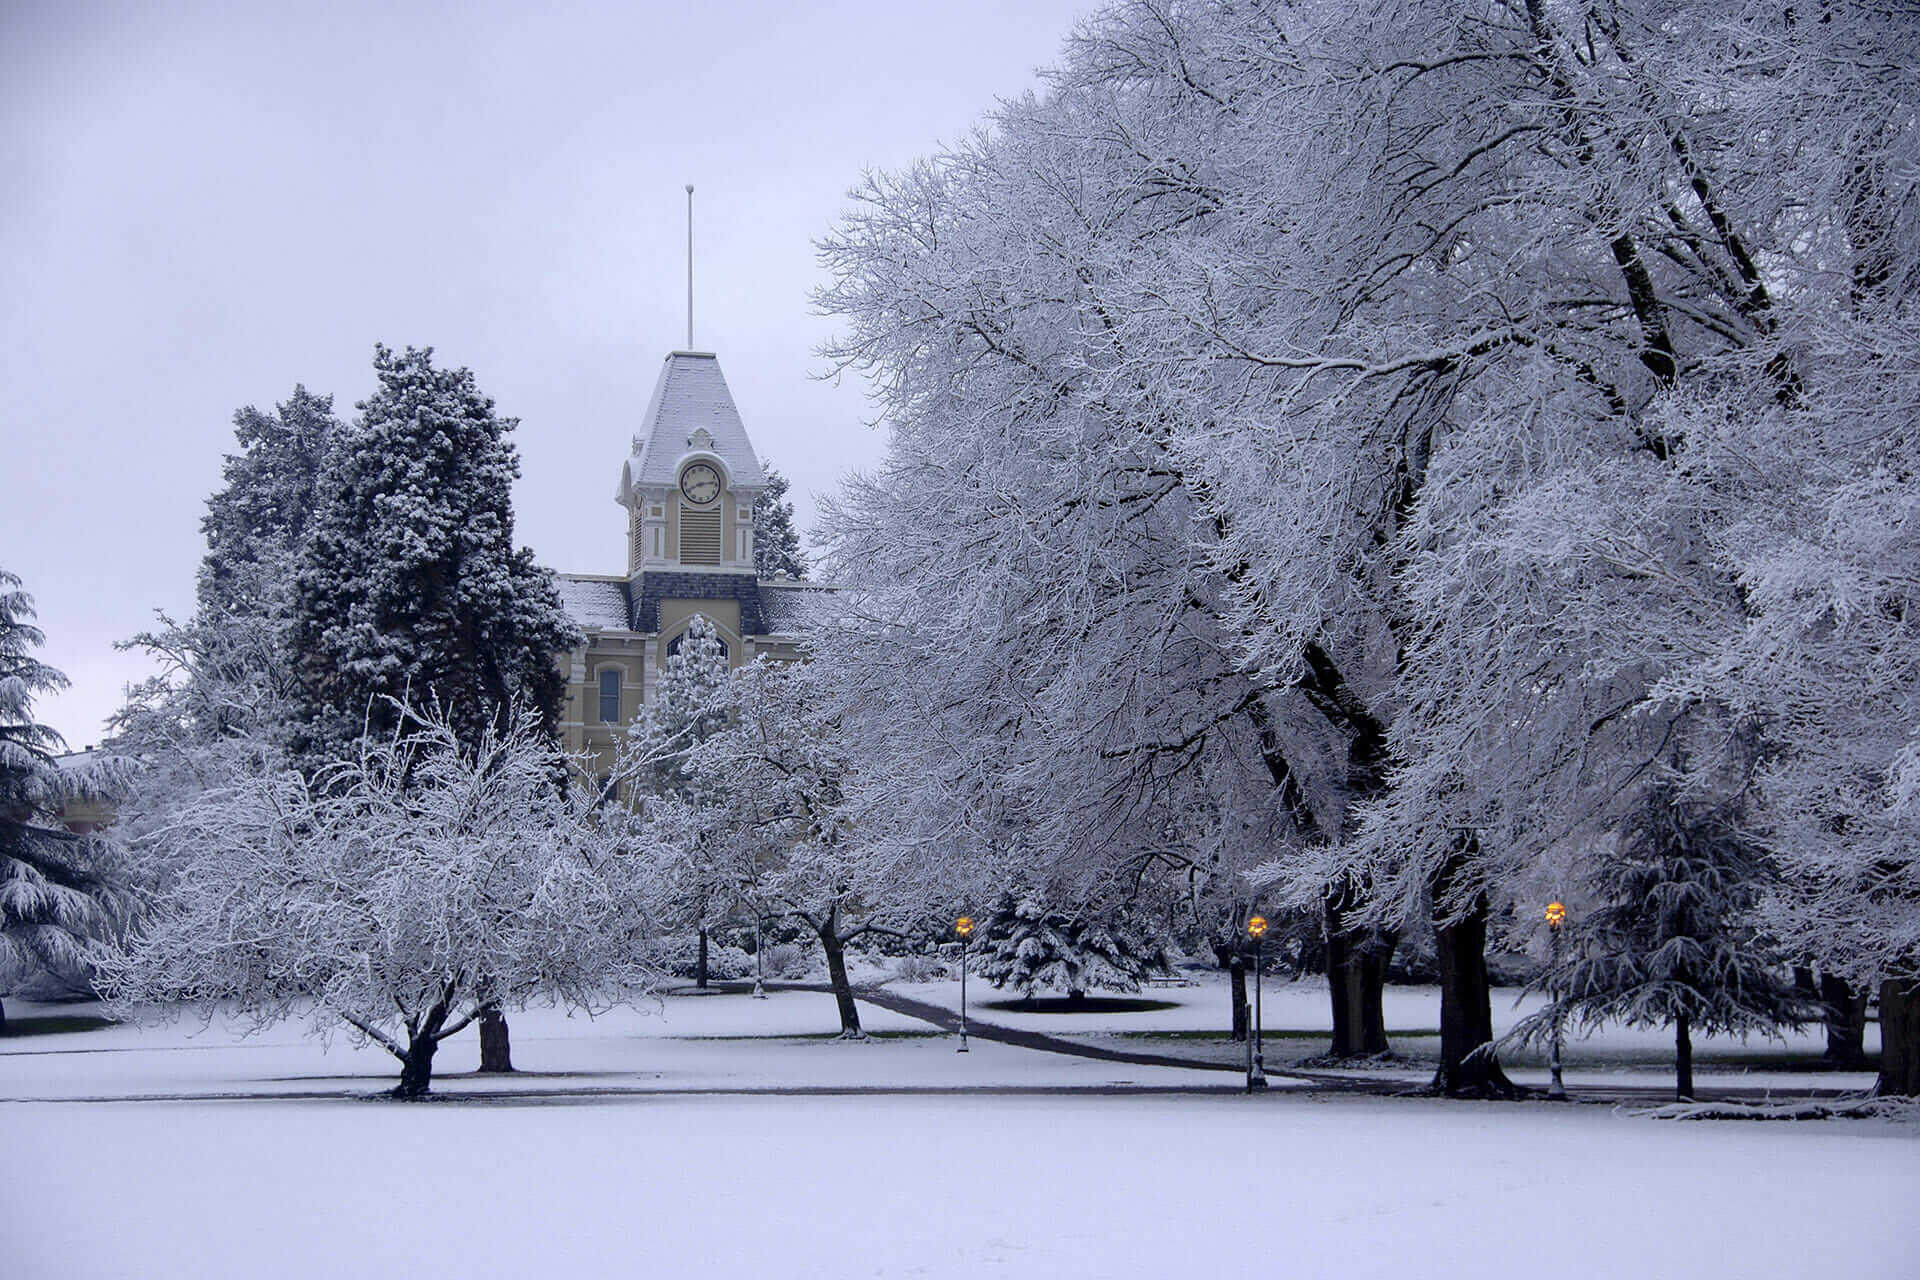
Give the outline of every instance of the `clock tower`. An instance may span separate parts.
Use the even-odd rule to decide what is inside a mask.
[[[767,480],[714,353],[676,350],[666,356],[622,470],[613,498],[626,511],[626,573],[619,575],[556,574],[563,603],[586,636],[586,644],[569,657],[569,694],[562,722],[568,749],[610,759],[613,735],[633,719],[696,614],[708,618],[735,666],[761,655],[795,657],[809,601],[822,587],[783,577],[761,582],[755,570],[753,508]]]

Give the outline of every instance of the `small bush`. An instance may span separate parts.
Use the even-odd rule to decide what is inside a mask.
[[[694,981],[697,977],[699,949],[697,934],[690,933],[664,936],[651,941],[646,948],[648,957],[655,965],[677,978]],[[754,958],[740,947],[719,942],[710,937],[708,951],[708,976],[710,981],[729,981],[750,978],[754,972]]]
[[[792,943],[773,943],[765,948],[765,975],[768,979],[799,980],[810,976],[814,967],[814,958],[811,949]]]
[[[894,964],[894,977],[900,981],[910,983],[922,983],[943,980],[950,976],[953,972],[949,965],[935,957],[909,954],[898,958]]]

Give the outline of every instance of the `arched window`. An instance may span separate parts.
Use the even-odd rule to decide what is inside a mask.
[[[674,637],[668,644],[668,657],[678,653],[683,642],[686,638],[687,632],[683,631],[680,635]],[[722,658],[730,658],[730,647],[726,639],[716,633],[713,638],[719,647]]]

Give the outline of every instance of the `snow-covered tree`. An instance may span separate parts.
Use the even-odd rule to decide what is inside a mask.
[[[33,719],[33,698],[67,687],[65,675],[32,655],[45,639],[31,620],[36,613],[19,577],[0,568],[0,995],[21,975],[41,969],[68,976],[84,974],[98,946],[126,905],[124,890],[103,862],[103,852],[96,844],[50,828],[44,823],[62,795],[62,782],[52,756],[63,744],[57,732]],[[0,1003],[0,1029],[5,1025],[4,1005]]]
[[[209,498],[202,524],[209,547],[199,569],[197,610],[183,622],[161,614],[156,627],[125,642],[159,664],[159,673],[134,685],[111,723],[111,763],[118,818],[107,840],[134,876],[152,887],[169,882],[180,849],[156,837],[205,792],[259,766],[260,751],[282,752],[290,737],[297,666],[291,644],[295,570],[315,503],[315,485],[327,444],[340,429],[327,398],[298,387],[272,414],[245,406],[233,418],[240,451],[226,458],[224,487]]]
[[[531,711],[470,741],[446,714],[389,710],[399,727],[307,777],[262,749],[255,768],[207,792],[153,837],[192,853],[124,947],[103,962],[104,987],[123,1012],[166,1016],[175,1001],[221,1001],[260,1027],[297,1015],[324,1037],[339,1023],[392,1053],[402,1066],[397,1098],[427,1094],[437,1047],[489,1008],[517,1006],[538,995],[589,1008],[653,980],[634,958],[647,915],[650,856],[624,828],[595,821],[591,797],[558,792],[552,782],[565,765]]]
[[[516,421],[498,417],[468,370],[435,369],[429,348],[396,353],[379,345],[374,364],[380,385],[351,424],[332,433],[298,570],[293,636],[303,751],[310,759],[338,754],[365,730],[380,734],[392,728],[395,700],[444,706],[448,721],[468,742],[504,726],[509,706],[525,707],[552,733],[565,686],[556,658],[578,642],[578,633],[562,609],[552,579],[524,548],[515,549],[510,487],[520,468],[508,436]]]
[[[291,612],[296,564],[314,510],[316,487],[329,444],[342,428],[332,412],[332,396],[316,396],[297,384],[290,399],[266,414],[249,404],[234,414],[235,436],[241,452],[227,456],[223,468],[224,487],[209,498],[202,526],[208,549],[198,576],[198,623],[222,616],[270,616],[285,622]]]
[[[706,615],[696,615],[676,642],[658,677],[654,694],[619,744],[609,789],[636,803],[679,856],[664,868],[677,918],[697,933],[696,986],[708,985],[708,953],[712,929],[733,912],[735,877],[697,817],[719,806],[731,782],[693,767],[693,751],[726,725],[729,706],[730,661],[722,640]]]
[[[508,435],[517,423],[498,416],[468,370],[435,369],[431,349],[408,348],[402,355],[377,345],[374,366],[380,384],[351,425],[333,430],[317,483],[320,496],[300,550],[291,634],[295,680],[293,749],[309,765],[348,753],[360,735],[387,733],[395,723],[390,709],[404,702],[442,707],[448,723],[469,742],[503,731],[512,707],[525,708],[546,734],[554,735],[566,680],[558,660],[580,637],[561,605],[551,575],[536,564],[530,550],[515,547],[510,488],[520,469]],[[484,1069],[511,1070],[505,1023],[489,1013],[481,1027]]]
[[[1025,851],[1051,874],[1167,857],[1192,860],[1181,801],[1271,815],[1262,890],[1287,906],[1326,912],[1330,955],[1381,956],[1398,929],[1432,926],[1443,984],[1440,1087],[1451,1093],[1510,1093],[1494,1057],[1485,945],[1501,907],[1526,885],[1630,825],[1676,745],[1692,763],[1680,801],[1711,799],[1744,767],[1781,841],[1789,758],[1814,766],[1812,786],[1867,789],[1809,809],[1795,858],[1843,860],[1859,872],[1801,919],[1845,913],[1886,958],[1905,919],[1899,847],[1901,667],[1864,774],[1784,748],[1730,750],[1779,724],[1783,676],[1830,688],[1847,668],[1836,649],[1797,669],[1740,661],[1771,637],[1810,653],[1830,624],[1790,608],[1769,623],[1758,558],[1818,507],[1798,495],[1871,496],[1876,465],[1894,491],[1908,469],[1867,430],[1825,431],[1868,387],[1902,396],[1896,347],[1912,286],[1915,23],[1883,5],[1834,5],[1816,22],[1782,5],[1548,0],[1444,6],[1420,0],[1348,0],[1291,7],[1133,0],[1082,25],[1043,96],[1004,105],[982,133],[906,171],[872,178],[824,253],[835,278],[821,302],[847,325],[835,356],[874,375],[891,454],[827,513],[835,568],[870,626],[850,629],[877,729],[859,726],[862,804],[926,846]],[[1898,574],[1871,589],[1891,606],[1846,643],[1904,653]],[[1861,860],[1832,847],[1873,828],[1841,821],[1862,806],[1877,815],[1895,859]],[[1765,457],[1791,434],[1845,444],[1845,465],[1819,477],[1821,445]],[[1887,524],[1865,540],[1826,539],[1833,564],[1899,536]],[[1256,800],[1232,761],[1256,762],[1268,791]]]
[[[53,795],[52,758],[65,744],[57,732],[33,719],[33,698],[68,687],[64,674],[35,657],[32,651],[44,644],[44,634],[31,621],[37,614],[19,576],[0,568],[0,820],[10,824],[8,831],[44,812]]]
[[[899,932],[928,902],[922,863],[890,857],[890,851],[867,840],[851,820],[846,802],[848,747],[821,686],[834,675],[816,661],[779,663],[763,658],[740,672],[727,688],[726,724],[691,752],[687,767],[704,782],[693,818],[711,876],[724,881],[735,910],[761,918],[782,917],[804,925],[821,946],[838,1009],[843,1037],[863,1037],[846,962],[847,946],[867,934]]]
[[[1270,430],[1301,374],[1218,340],[1220,316],[1182,314],[1183,301],[1237,303],[1271,314],[1307,295],[1280,267],[1304,195],[1266,181],[1289,152],[1274,123],[1290,120],[1298,77],[1287,16],[1232,6],[1119,6],[1083,29],[1046,98],[1003,107],[991,130],[904,173],[874,177],[825,254],[837,277],[821,303],[849,326],[834,355],[874,376],[891,434],[889,460],[827,509],[833,571],[873,623],[826,642],[848,650],[843,664],[872,674],[854,702],[871,710],[872,744],[862,746],[863,812],[904,816],[923,848],[1017,850],[1082,888],[1116,870],[1185,877],[1197,864],[1232,874],[1297,846],[1321,846],[1343,835],[1353,800],[1382,785],[1392,643],[1363,565],[1391,535],[1394,437],[1366,442],[1364,415],[1328,413],[1326,438],[1287,431],[1263,457],[1239,442]],[[1243,504],[1272,508],[1310,554],[1290,564],[1238,541]],[[1321,882],[1339,957],[1359,953],[1379,927],[1345,919],[1355,885],[1338,873]],[[1347,965],[1329,977],[1336,1001],[1357,985],[1377,1008],[1381,966]]]
[[[794,524],[794,505],[786,497],[789,481],[772,464],[763,462],[767,483],[755,500],[752,510],[753,539],[756,572],[762,579],[784,573],[796,578],[804,578],[810,566]]]
[[[1670,777],[1651,790],[1612,844],[1580,867],[1583,893],[1595,903],[1569,931],[1564,960],[1546,979],[1554,1002],[1515,1027],[1509,1038],[1542,1041],[1559,1020],[1594,1029],[1609,1023],[1673,1027],[1676,1047],[1676,1097],[1693,1098],[1692,1033],[1777,1034],[1814,1016],[1815,1004],[1783,977],[1786,971],[1779,949],[1760,930],[1759,904],[1778,881],[1773,868],[1750,834],[1739,829],[1737,804],[1689,799]]]
[[[1124,903],[1094,902],[1069,911],[1052,904],[1044,893],[1031,890],[1005,891],[979,932],[972,959],[975,970],[997,987],[1014,987],[1029,999],[1042,990],[1065,991],[1070,1004],[1079,1004],[1090,990],[1139,991],[1142,981],[1169,968],[1164,944]]]

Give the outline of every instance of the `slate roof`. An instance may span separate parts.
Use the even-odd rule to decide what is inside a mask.
[[[747,574],[647,571],[638,580],[638,594],[634,601],[634,631],[658,632],[659,602],[668,598],[697,600],[732,599],[739,601],[742,632],[748,635],[766,634],[767,629],[763,623],[759,585],[755,578]]]
[[[762,488],[766,479],[714,353],[674,352],[667,355],[638,432],[633,436],[633,453],[624,467],[616,500],[625,502],[633,485],[673,485],[677,480],[679,463],[691,450],[689,439],[697,429],[705,429],[713,439],[707,450],[725,463],[732,486]]]
[[[583,629],[630,630],[630,610],[627,583],[563,574],[556,574],[555,578],[562,605],[571,619]]]

